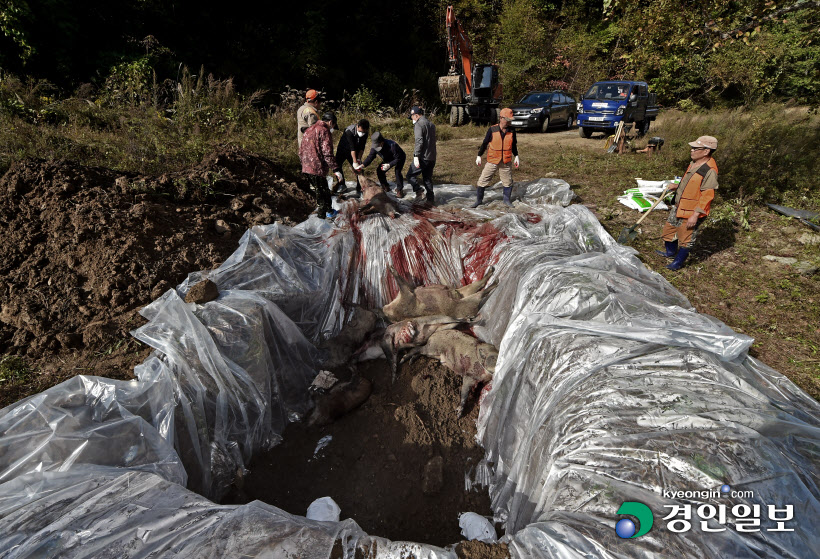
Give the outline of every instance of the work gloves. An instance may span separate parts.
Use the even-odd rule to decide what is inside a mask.
[[[515,168],[519,168],[520,163],[519,156],[515,156],[514,161],[514,166]]]
[[[479,166],[481,165],[481,156],[477,156],[476,159],[476,165]]]
[[[419,157],[415,156],[414,156],[413,160],[413,164],[417,169],[421,167],[420,166]]]
[[[384,163],[386,164],[382,164],[380,168],[381,168],[382,171],[386,171],[390,169],[391,168],[390,164]]]

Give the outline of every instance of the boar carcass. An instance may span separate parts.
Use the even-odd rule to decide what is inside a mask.
[[[376,182],[366,177],[361,177],[360,181],[362,188],[362,205],[358,210],[364,215],[376,212],[394,219],[399,213],[397,206],[380,185]]]
[[[414,358],[419,355],[424,355],[438,360],[445,366],[463,378],[460,401],[457,410],[459,417],[463,415],[466,402],[470,392],[478,383],[485,383],[490,381],[494,372],[498,355],[498,351],[493,345],[485,343],[466,333],[455,330],[438,330],[432,334],[426,344],[409,350],[402,361]]]
[[[393,266],[389,266],[389,270],[396,280],[399,288],[399,292],[395,299],[383,307],[383,313],[390,322],[397,322],[412,318],[435,315],[443,315],[455,318],[475,317],[478,313],[479,309],[497,286],[497,283],[486,286],[494,271],[492,266],[488,268],[486,273],[482,279],[457,289],[439,284],[415,287],[399,275]]]
[[[389,361],[394,381],[396,376],[399,353],[404,350],[426,344],[432,334],[439,330],[447,330],[472,322],[467,318],[454,318],[444,315],[434,315],[404,320],[390,325],[385,329],[379,329],[373,332],[370,338],[356,354],[357,360],[361,361],[384,357]]]
[[[340,417],[359,406],[368,399],[372,391],[372,383],[368,380],[355,374],[349,381],[336,384],[328,393],[315,396],[315,406],[308,420],[309,425],[323,426],[333,422]]]

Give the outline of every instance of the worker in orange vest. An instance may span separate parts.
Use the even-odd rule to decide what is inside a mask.
[[[503,204],[511,206],[510,196],[513,184],[512,177],[512,167],[518,168],[520,164],[517,148],[517,139],[515,130],[511,129],[509,125],[513,118],[513,112],[509,107],[500,111],[499,124],[489,127],[476,158],[476,165],[481,167],[481,156],[487,151],[487,161],[477,183],[476,202],[470,207],[475,208],[483,203],[485,187],[490,186],[490,182],[497,170],[503,186]]]
[[[678,270],[682,268],[696,239],[698,229],[710,211],[710,206],[718,186],[718,168],[712,154],[717,150],[717,139],[711,136],[702,136],[689,144],[691,161],[679,185],[672,185],[669,190],[677,190],[667,221],[663,226],[662,237],[665,243],[665,251],[656,251],[661,255],[674,260],[666,267],[671,270]]]

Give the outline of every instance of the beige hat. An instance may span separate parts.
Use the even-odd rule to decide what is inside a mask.
[[[717,138],[710,136],[702,136],[693,142],[690,142],[689,145],[696,148],[708,148],[713,150],[717,148]]]

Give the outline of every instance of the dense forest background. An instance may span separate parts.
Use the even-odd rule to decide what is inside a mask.
[[[184,68],[203,69],[221,79],[231,77],[238,91],[266,90],[265,102],[277,103],[276,95],[288,89],[318,88],[335,100],[358,93],[376,103],[393,106],[411,89],[430,104],[437,101],[436,77],[447,72],[443,17],[448,3],[442,0],[375,1],[231,2],[177,0],[0,0],[0,68],[4,74],[47,81],[64,95],[89,96],[103,90],[137,98],[161,93],[161,83],[177,83]],[[508,101],[529,89],[561,86],[579,94],[597,79],[632,77],[649,81],[664,105],[682,108],[749,105],[761,101],[787,101],[817,106],[820,95],[820,0],[459,0],[451,3],[472,40],[477,61],[499,63]]]

